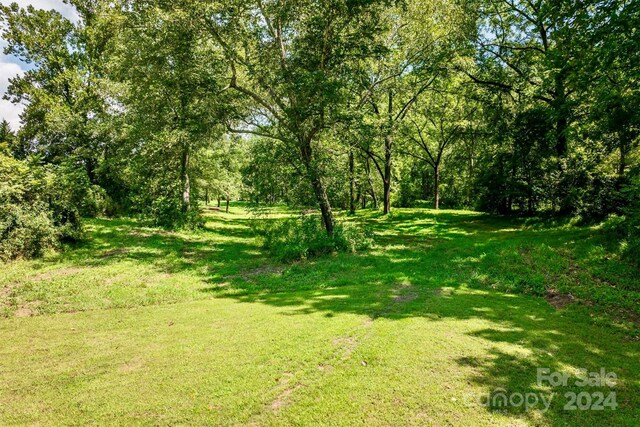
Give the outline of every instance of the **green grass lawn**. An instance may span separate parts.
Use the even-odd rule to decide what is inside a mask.
[[[87,424],[166,425],[309,425],[640,425],[640,272],[617,259],[600,229],[552,222],[495,218],[472,212],[397,209],[388,219],[368,210],[351,219],[365,223],[376,232],[376,247],[366,253],[334,255],[292,264],[280,264],[263,252],[249,225],[250,215],[240,207],[232,207],[232,213],[208,212],[206,229],[199,232],[166,232],[124,219],[88,221],[88,242],[79,247],[35,261],[21,261],[0,266],[0,425],[83,425]],[[549,410],[479,405],[478,399],[499,388],[511,393],[535,393],[551,400]],[[616,410],[565,410],[566,392],[616,392]],[[613,371],[619,378],[615,387],[575,387],[579,368]],[[569,374],[569,386],[537,385],[536,368],[545,368]]]

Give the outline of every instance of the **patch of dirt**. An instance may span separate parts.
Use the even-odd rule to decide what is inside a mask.
[[[453,290],[450,288],[434,288],[432,291],[433,295],[439,297],[445,296],[449,296],[453,295]]]
[[[31,317],[35,314],[33,310],[28,307],[24,306],[15,311],[15,316],[18,317]]]
[[[284,372],[282,376],[281,377],[276,379],[276,382],[281,385],[287,385],[290,381],[293,376],[294,375],[290,372]]]
[[[33,281],[49,280],[54,278],[63,277],[69,276],[77,273],[82,271],[82,268],[72,267],[67,267],[59,269],[50,271],[32,276],[29,279]]]
[[[392,297],[394,303],[405,303],[410,302],[418,298],[418,293],[414,289],[413,285],[409,284],[400,284],[393,289],[393,299]]]
[[[549,289],[546,293],[545,298],[550,305],[559,310],[564,308],[575,301],[575,297],[570,294],[563,294],[554,289]]]
[[[9,284],[2,288],[0,288],[0,299],[4,299],[9,297],[12,292],[14,288],[18,284],[14,283],[9,283]]]
[[[374,319],[370,318],[366,318],[362,323],[362,326],[366,328],[370,327],[373,324],[374,320]]]
[[[289,372],[285,372],[281,378],[277,379],[278,384],[286,387],[271,403],[270,406],[273,411],[277,411],[289,403],[290,397],[295,391],[303,387],[303,384],[297,384],[291,388],[287,386],[292,378],[293,378],[293,374]]]
[[[393,301],[396,303],[405,303],[413,301],[418,298],[418,294],[414,292],[404,292],[393,297]]]
[[[333,370],[333,366],[329,364],[324,363],[320,363],[318,366],[318,369],[323,372],[330,372]]]

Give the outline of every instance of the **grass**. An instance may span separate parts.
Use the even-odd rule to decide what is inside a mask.
[[[0,278],[0,424],[67,425],[87,424],[332,425],[640,425],[640,345],[637,319],[640,314],[638,270],[615,258],[605,237],[597,228],[579,227],[561,222],[493,218],[472,212],[397,209],[389,218],[367,210],[351,220],[365,222],[375,230],[377,246],[366,253],[334,255],[292,264],[279,263],[266,255],[248,225],[250,217],[241,207],[232,207],[232,213],[209,212],[205,231],[178,233],[146,228],[132,220],[91,220],[87,226],[90,240],[82,246],[38,260],[3,264]],[[567,373],[575,380],[581,367],[595,372],[602,367],[618,375],[616,411],[564,411],[565,392],[606,391],[610,389],[538,386],[535,371],[540,366]],[[499,388],[518,393],[540,393],[553,399],[549,410],[485,407],[469,401]]]

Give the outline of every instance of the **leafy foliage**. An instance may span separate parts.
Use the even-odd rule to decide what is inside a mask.
[[[20,257],[29,257],[38,256],[48,249],[58,247],[60,243],[76,241],[84,237],[80,221],[82,216],[95,216],[105,203],[105,196],[99,187],[91,187],[85,169],[69,161],[60,166],[43,165],[37,157],[22,161],[0,154],[0,208],[1,216],[0,241],[2,248],[0,257],[5,260]]]
[[[309,214],[303,214],[298,217],[272,220],[266,219],[254,219],[252,225],[254,230],[263,240],[263,247],[270,251],[276,258],[282,261],[289,261],[309,258],[324,254],[329,254],[335,252],[355,252],[369,249],[373,244],[373,236],[372,232],[353,223],[347,222],[339,222],[335,224],[333,236],[328,236],[325,231],[321,220],[317,215]]]
[[[633,174],[640,158],[640,64],[637,1],[453,0],[389,2],[385,0],[275,1],[270,0],[109,2],[71,1],[78,19],[68,20],[59,13],[14,4],[0,7],[5,52],[31,64],[25,74],[11,78],[6,99],[26,104],[21,127],[15,134],[4,121],[0,127],[0,152],[14,159],[38,158],[44,170],[51,172],[51,200],[45,200],[55,225],[77,223],[80,216],[132,214],[164,227],[198,226],[201,202],[238,200],[319,209],[329,241],[335,233],[334,209],[379,208],[389,214],[393,205],[471,208],[507,215],[573,215],[591,223],[613,215],[633,218]]]
[[[605,226],[618,236],[621,254],[627,259],[640,267],[640,175],[639,171],[634,171],[631,183],[622,190],[622,194],[629,199],[627,201],[627,206],[624,210],[624,215],[620,217],[616,216],[605,222]]]
[[[60,233],[54,225],[50,212],[42,202],[28,206],[2,203],[0,207],[0,260],[4,261],[20,257],[29,258],[41,256],[47,250],[57,247]]]

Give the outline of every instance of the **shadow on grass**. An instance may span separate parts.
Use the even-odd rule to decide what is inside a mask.
[[[351,313],[368,316],[372,321],[381,318],[395,320],[418,317],[428,319],[436,329],[444,319],[464,320],[481,319],[496,326],[472,331],[470,335],[497,345],[483,358],[461,358],[456,362],[462,366],[473,366],[475,374],[470,380],[491,390],[505,390],[509,393],[542,393],[552,402],[548,412],[532,414],[521,407],[487,407],[492,411],[504,411],[553,425],[579,425],[596,420],[593,411],[564,411],[567,392],[607,392],[611,390],[594,387],[580,388],[572,385],[579,379],[575,370],[583,368],[596,372],[603,368],[618,375],[619,382],[616,387],[619,409],[596,414],[610,425],[632,425],[638,420],[640,403],[640,348],[637,342],[625,340],[628,330],[594,324],[588,310],[573,307],[558,312],[542,298],[500,291],[544,293],[544,286],[570,287],[575,261],[558,255],[566,251],[573,251],[578,241],[585,262],[591,262],[587,248],[599,242],[590,229],[558,227],[525,227],[517,220],[484,217],[474,214],[395,214],[391,219],[370,218],[369,222],[378,234],[380,247],[368,254],[350,255],[342,254],[295,265],[260,276],[231,278],[230,293],[215,286],[205,290],[219,297],[225,297],[248,303],[260,303],[284,308],[283,314],[295,316],[318,312],[330,317],[340,313]],[[537,382],[537,368],[548,368],[551,372],[573,370],[567,387],[551,389]],[[523,355],[500,351],[499,344],[511,343],[522,349]],[[634,283],[634,271],[619,271],[621,282]],[[621,299],[634,296],[623,292],[615,296]]]
[[[611,425],[640,423],[640,350],[637,342],[625,341],[625,333],[610,326],[594,325],[587,310],[571,307],[565,311],[557,311],[542,298],[523,295],[516,292],[544,293],[544,288],[551,286],[569,289],[589,278],[578,270],[572,256],[580,256],[582,263],[599,263],[598,241],[591,230],[583,228],[546,227],[524,227],[521,220],[495,218],[471,213],[416,211],[401,211],[386,219],[370,212],[354,219],[371,225],[377,235],[378,248],[364,254],[342,254],[289,265],[276,263],[263,255],[245,218],[211,214],[206,230],[196,233],[172,233],[144,228],[129,220],[95,220],[91,226],[92,242],[64,256],[80,265],[97,266],[127,260],[152,265],[165,273],[192,272],[208,284],[202,291],[203,295],[282,307],[284,315],[297,316],[320,312],[329,317],[342,313],[364,315],[374,322],[380,318],[392,320],[420,317],[428,320],[435,329],[445,319],[463,320],[482,319],[493,326],[468,332],[471,336],[497,344],[485,358],[463,357],[456,361],[461,367],[473,366],[475,374],[469,380],[490,390],[499,388],[512,392],[558,394],[549,411],[530,420],[554,425],[577,424],[592,421],[593,411],[563,411],[564,392],[593,390],[569,388],[557,390],[541,389],[536,384],[536,369],[542,366],[556,372],[578,367],[596,371],[603,367],[616,373],[620,379],[617,388],[619,409],[599,414]],[[637,271],[620,268],[615,279],[624,285],[614,290],[605,289],[604,300],[612,295],[634,307],[637,296]],[[521,355],[504,352],[498,348],[501,343],[515,344],[524,351]],[[518,408],[506,409],[526,417],[533,415]],[[594,279],[593,289],[607,286]]]

